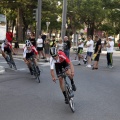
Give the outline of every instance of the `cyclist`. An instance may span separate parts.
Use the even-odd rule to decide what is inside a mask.
[[[52,70],[50,70],[52,78],[53,81],[56,82],[56,78],[54,72],[54,68],[55,66],[56,73],[59,80],[60,86],[61,89],[65,98],[65,102],[66,104],[68,103],[66,93],[64,87],[64,82],[62,76],[61,78],[62,72],[67,72],[66,73],[71,81],[71,83],[73,91],[76,91],[76,86],[75,86],[73,78],[74,74],[74,68],[72,63],[69,59],[65,54],[63,51],[58,51],[57,53],[57,48],[53,47],[51,48],[50,49],[50,56],[51,54],[50,61],[50,69]],[[65,71],[62,70],[63,67],[65,70]]]
[[[23,59],[24,61],[27,65],[30,71],[31,75],[33,75],[33,72],[31,66],[30,62],[31,63],[30,58],[32,55],[35,59],[34,58],[35,62],[35,63],[37,67],[37,69],[40,75],[40,71],[37,63],[38,55],[38,53],[36,49],[32,44],[30,41],[31,40],[26,40],[25,43],[25,45],[23,53]],[[36,60],[36,58],[37,58],[37,59]]]
[[[7,39],[4,40],[4,42],[1,44],[1,53],[2,53],[2,55],[5,59],[7,62],[9,64],[10,61],[13,61],[14,62],[13,57],[12,57],[12,51],[14,53],[13,48],[12,48],[12,44],[10,42],[9,43]],[[9,60],[9,57],[10,57],[10,60]],[[14,67],[15,65],[13,64]],[[5,52],[7,52],[5,53]],[[6,54],[6,53],[8,53]],[[7,55],[7,54],[9,54]],[[9,57],[8,56],[9,55]]]

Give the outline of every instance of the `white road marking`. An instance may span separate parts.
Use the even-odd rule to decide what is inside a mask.
[[[16,70],[20,71],[25,71],[29,69],[27,68],[20,68]]]

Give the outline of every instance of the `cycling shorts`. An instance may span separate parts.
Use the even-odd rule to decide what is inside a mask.
[[[34,55],[34,52],[29,52],[31,53],[26,53],[26,59],[28,59]]]
[[[70,69],[70,65],[65,61],[64,61],[60,63],[55,63],[55,68],[57,76],[60,77],[61,76],[63,72],[68,71],[66,70]],[[64,69],[65,69],[65,71],[61,70]]]
[[[5,47],[4,49],[4,53],[5,52],[9,53],[7,54],[11,53],[11,49],[9,47]]]

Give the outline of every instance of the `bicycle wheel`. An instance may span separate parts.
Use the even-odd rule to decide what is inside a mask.
[[[40,83],[40,73],[37,68],[38,67],[34,67],[36,68],[36,74],[38,82]]]
[[[37,79],[40,84],[40,76],[38,75]]]
[[[12,65],[9,61],[8,64],[11,69],[12,67]]]
[[[70,86],[67,86],[66,91],[66,93],[69,105],[70,108],[73,113],[75,112],[75,107],[73,97],[71,97],[71,95],[69,94],[71,94],[69,90],[70,90],[69,87]]]
[[[13,68],[16,70],[17,70],[17,68],[14,61],[12,63]]]

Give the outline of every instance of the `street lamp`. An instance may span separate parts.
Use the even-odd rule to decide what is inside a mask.
[[[50,22],[46,22],[47,28],[47,36],[49,36],[48,29],[48,28],[50,24]]]
[[[62,40],[64,38],[66,30],[66,23],[67,9],[67,0],[63,0],[63,8],[62,17],[62,21],[61,34]]]

